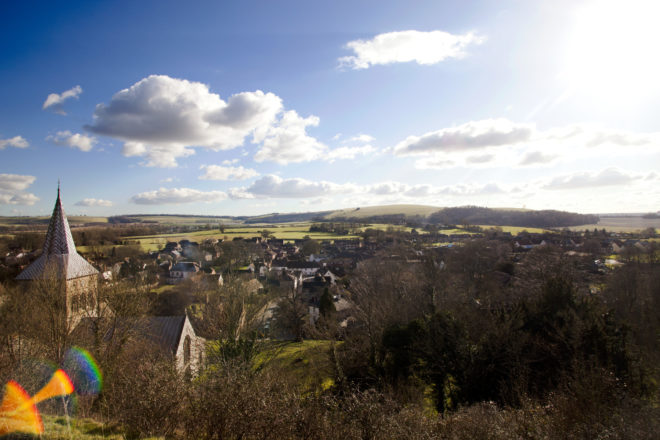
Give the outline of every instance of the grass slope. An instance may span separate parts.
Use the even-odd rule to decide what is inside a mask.
[[[442,209],[442,208],[424,205],[401,204],[399,205],[391,205],[373,206],[345,209],[335,211],[325,216],[325,219],[331,220],[331,219],[340,217],[357,218],[363,218],[375,216],[388,215],[403,214],[407,216],[414,216],[416,215],[427,216]]]

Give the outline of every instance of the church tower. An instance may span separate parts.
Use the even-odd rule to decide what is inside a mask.
[[[40,280],[57,280],[65,296],[66,317],[69,322],[77,322],[82,316],[94,316],[98,299],[98,292],[97,288],[99,272],[90,263],[77,253],[66,215],[62,208],[60,196],[60,189],[58,184],[58,193],[41,254],[37,259],[17,276],[17,280],[31,281]]]

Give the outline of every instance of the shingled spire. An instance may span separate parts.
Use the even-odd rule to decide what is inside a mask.
[[[97,270],[81,256],[77,253],[69,225],[61,203],[59,181],[58,190],[55,206],[50,221],[41,256],[17,276],[16,280],[32,280],[52,277],[53,273],[59,279],[70,279],[99,274]]]

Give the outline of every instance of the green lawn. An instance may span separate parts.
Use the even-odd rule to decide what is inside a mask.
[[[257,367],[271,368],[284,371],[296,377],[304,387],[311,391],[317,390],[319,386],[323,388],[328,388],[334,384],[333,379],[334,373],[329,354],[333,344],[342,344],[338,342],[323,340],[306,340],[302,342],[293,342],[289,341],[281,342],[275,341],[258,355],[255,363]]]

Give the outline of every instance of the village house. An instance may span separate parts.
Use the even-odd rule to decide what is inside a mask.
[[[167,279],[167,284],[177,284],[185,280],[190,279],[196,275],[200,272],[200,267],[198,263],[194,262],[178,262],[172,266],[172,267],[169,271],[169,275]]]

